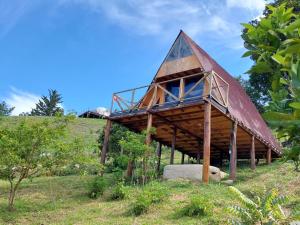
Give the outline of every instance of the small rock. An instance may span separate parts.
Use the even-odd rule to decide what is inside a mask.
[[[222,182],[222,183],[226,184],[230,186],[233,185],[234,181],[229,179],[230,180],[226,180]]]

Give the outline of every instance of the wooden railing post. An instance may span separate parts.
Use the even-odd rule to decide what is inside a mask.
[[[237,133],[237,123],[235,120],[232,124],[231,134],[230,139],[230,146],[229,150],[230,156],[230,176],[229,176],[231,180],[235,180],[236,178],[236,173],[237,155],[236,139]]]
[[[184,90],[185,89],[184,85],[185,87],[184,80],[182,77],[180,80],[180,84],[179,97],[180,101],[183,101],[184,95]]]
[[[177,129],[175,126],[173,129],[172,142],[171,153],[170,160],[170,164],[174,164],[174,157],[175,151],[176,141],[176,137]]]
[[[100,163],[104,165],[105,164],[106,156],[108,150],[108,146],[110,133],[112,122],[111,120],[107,119],[107,123],[106,124],[104,138],[101,154]]]
[[[251,169],[254,170],[255,170],[256,166],[255,159],[255,137],[253,136],[252,135],[251,142],[250,156],[251,160],[250,158],[251,163],[250,161]]]
[[[267,153],[267,164],[271,164],[272,159],[271,152],[271,148],[268,148]]]
[[[209,102],[205,102],[204,107],[204,129],[203,148],[203,162],[202,175],[202,179],[203,183],[208,183],[209,181],[209,173],[210,161],[210,157],[211,137],[211,103]]]

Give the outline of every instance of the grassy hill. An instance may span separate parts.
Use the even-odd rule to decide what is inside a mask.
[[[168,195],[165,201],[151,207],[147,213],[138,217],[132,216],[129,211],[136,197],[141,191],[142,187],[129,187],[129,198],[119,201],[112,201],[108,199],[111,192],[111,187],[107,188],[103,196],[96,200],[90,199],[87,194],[89,184],[94,177],[87,175],[84,176],[41,177],[31,180],[26,180],[21,185],[16,198],[16,211],[9,213],[6,209],[9,184],[5,181],[0,181],[0,224],[62,224],[66,225],[73,224],[174,224],[225,224],[230,217],[227,212],[224,211],[225,207],[237,203],[236,199],[229,193],[228,188],[225,184],[215,183],[211,183],[207,185],[185,181],[162,181],[161,185],[166,187],[168,191]],[[299,214],[300,206],[300,173],[293,172],[293,166],[287,163],[283,164],[278,161],[270,165],[260,164],[254,173],[248,167],[239,167],[237,173],[238,177],[235,186],[249,196],[252,196],[253,192],[261,193],[265,189],[278,188],[281,194],[289,196],[290,201],[285,208],[286,211],[294,215]],[[214,206],[212,215],[204,217],[179,217],[178,212],[189,200],[192,195],[200,195],[210,199]],[[88,141],[96,141],[98,136],[98,130],[104,126],[106,120],[88,119],[76,119],[69,127],[72,136],[79,136]],[[1,123],[5,126],[10,126],[17,123],[20,117],[6,117]],[[162,163],[167,164],[169,160],[169,150],[165,148],[162,157]],[[175,162],[180,162],[180,154],[176,153]],[[41,117],[31,117],[30,120],[39,120]]]
[[[72,224],[225,224],[229,217],[228,213],[223,212],[225,207],[237,202],[230,194],[226,185],[217,183],[212,183],[208,185],[183,181],[163,181],[162,185],[167,187],[169,194],[167,200],[150,208],[149,212],[139,217],[134,217],[127,213],[135,197],[141,190],[141,188],[135,187],[130,187],[130,198],[119,201],[110,201],[108,197],[111,190],[107,189],[102,197],[96,200],[88,199],[87,192],[88,183],[92,180],[92,176],[68,176],[64,177],[42,177],[33,179],[33,181],[26,180],[21,186],[16,201],[17,210],[9,214],[6,210],[8,183],[3,181],[0,182],[0,224]],[[248,195],[255,191],[260,193],[265,188],[278,188],[281,193],[289,196],[291,200],[287,206],[286,210],[290,213],[296,214],[300,207],[300,174],[293,171],[292,165],[276,162],[271,165],[260,165],[254,173],[249,168],[240,168],[238,171],[238,182],[234,185]],[[190,196],[196,194],[208,197],[214,205],[213,216],[195,218],[185,217],[178,217],[178,210],[184,206],[188,201]]]

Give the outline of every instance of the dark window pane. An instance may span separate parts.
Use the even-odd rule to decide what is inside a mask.
[[[202,96],[204,86],[204,82],[203,81],[199,83],[189,94],[184,97],[187,98],[191,98],[199,96],[199,97]],[[201,78],[192,78],[185,80],[185,93],[189,91],[200,79]]]
[[[179,96],[179,91],[180,81],[175,81],[167,83],[166,88],[168,91],[177,97]],[[173,97],[166,93],[165,96],[165,102],[167,102],[176,101]]]
[[[183,36],[181,35],[180,35],[174,44],[167,57],[166,56],[166,61],[170,61],[178,59],[192,55],[193,53],[190,46],[187,44]]]

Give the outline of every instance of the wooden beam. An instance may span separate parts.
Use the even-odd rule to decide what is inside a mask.
[[[185,87],[184,80],[182,77],[180,80],[180,86],[179,97],[180,101],[182,101],[184,97],[184,91]]]
[[[267,153],[267,164],[271,164],[272,157],[271,154],[271,150],[272,152],[271,148],[268,148]]]
[[[184,161],[185,155],[182,151],[181,164],[184,164]]]
[[[230,158],[230,176],[229,176],[231,180],[235,180],[236,178],[236,173],[237,155],[236,141],[237,133],[237,123],[235,120],[232,124],[232,126],[230,138],[230,146],[229,150]]]
[[[176,140],[176,135],[177,129],[175,126],[173,130],[172,140],[171,153],[170,160],[170,164],[174,164],[174,156],[175,152]]]
[[[158,142],[157,145],[157,163],[156,172],[158,173],[160,170],[161,154],[162,146],[160,142]]]
[[[250,157],[250,161],[252,163],[250,163],[252,171],[253,169],[254,171],[256,167],[255,158],[255,138],[253,135],[251,141]]]
[[[106,123],[104,138],[101,154],[100,163],[104,165],[105,164],[106,156],[108,149],[108,145],[110,133],[112,122],[112,121],[108,119]]]
[[[211,134],[211,103],[209,102],[205,102],[204,107],[205,111],[204,112],[204,129],[203,148],[203,157],[202,182],[204,183],[208,183],[209,181],[209,172],[210,160]]]

